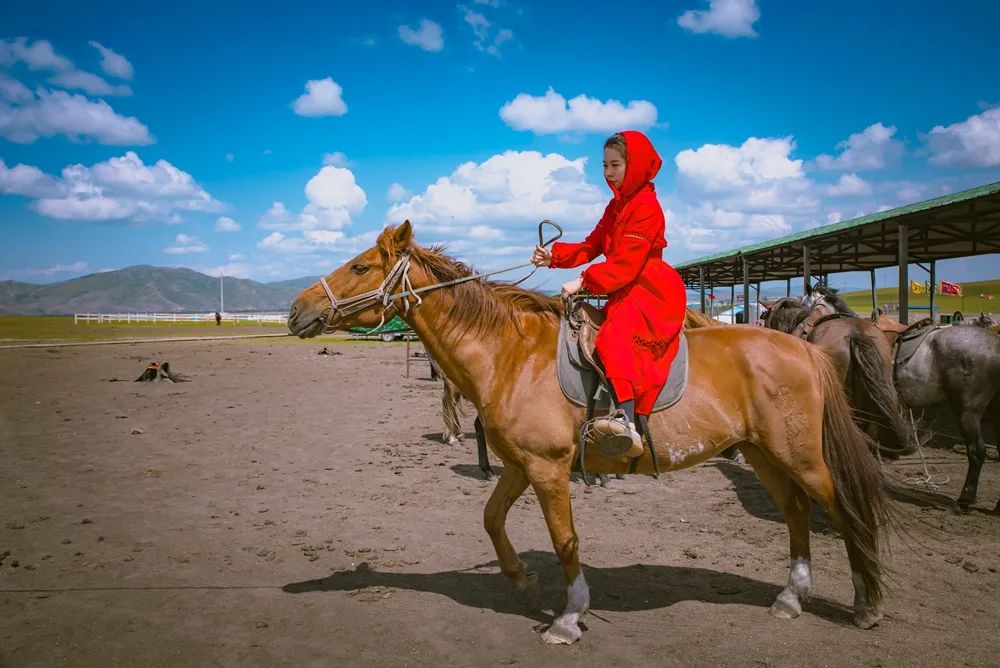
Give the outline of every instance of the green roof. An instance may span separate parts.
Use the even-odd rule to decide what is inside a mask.
[[[817,238],[874,223],[985,196],[1000,194],[1000,181],[974,188],[861,217],[828,225],[743,247],[699,258],[674,265],[677,270],[696,266],[736,255],[745,255],[799,241]]]

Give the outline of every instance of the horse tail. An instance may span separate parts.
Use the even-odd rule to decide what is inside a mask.
[[[885,572],[881,561],[886,528],[890,525],[890,512],[883,486],[882,472],[869,446],[869,440],[853,420],[851,410],[843,391],[843,385],[828,356],[816,346],[807,346],[819,370],[824,402],[823,431],[823,457],[833,479],[835,495],[843,517],[842,530],[848,543],[848,550],[852,547],[870,602],[877,605],[883,596]]]
[[[856,382],[860,382],[863,393],[853,392],[857,410],[860,396],[868,395],[868,412],[863,413],[862,417],[874,421],[878,427],[878,446],[880,454],[894,460],[902,455],[909,454],[916,450],[916,435],[904,417],[903,408],[893,383],[891,368],[887,366],[885,360],[872,340],[862,332],[854,331],[849,339],[852,375],[859,374],[855,378]]]

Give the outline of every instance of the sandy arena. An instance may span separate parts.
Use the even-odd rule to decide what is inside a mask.
[[[430,380],[426,361],[413,359],[410,378],[404,378],[404,345],[270,339],[238,341],[0,350],[0,666],[654,666],[997,666],[999,661],[1000,518],[989,514],[1000,495],[1000,464],[992,447],[983,471],[979,503],[970,514],[903,506],[905,536],[894,536],[891,563],[895,573],[881,625],[867,632],[850,625],[851,581],[844,546],[819,510],[813,520],[814,597],[798,620],[782,621],[766,613],[788,576],[787,531],[769,497],[749,469],[722,460],[655,479],[627,478],[604,488],[572,484],[575,518],[593,602],[582,641],[571,647],[546,646],[538,633],[564,603],[563,580],[538,506],[530,490],[515,506],[507,523],[512,542],[542,579],[542,613],[525,610],[498,569],[480,518],[494,483],[479,479],[472,434],[459,449],[441,444],[440,384]],[[956,497],[967,467],[964,455],[936,448],[926,453],[933,472],[951,477],[943,492]],[[132,383],[149,360],[166,360],[192,382]],[[891,465],[900,476],[923,472],[918,458]],[[318,356],[324,346],[341,354]],[[471,410],[462,425],[471,433]]]

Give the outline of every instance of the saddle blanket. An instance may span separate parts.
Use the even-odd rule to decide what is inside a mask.
[[[578,342],[577,332],[571,328],[566,318],[562,318],[559,332],[557,372],[561,389],[568,400],[577,405],[587,407],[588,397],[594,397],[595,414],[606,413],[611,410],[611,398],[610,387],[590,364],[581,358]],[[688,361],[688,347],[684,331],[679,334],[678,352],[671,365],[668,378],[655,403],[653,411],[657,412],[672,406],[682,398],[687,383]]]

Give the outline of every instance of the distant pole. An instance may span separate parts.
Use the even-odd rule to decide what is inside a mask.
[[[929,313],[932,324],[935,322],[934,309],[935,305],[936,267],[936,262],[933,258],[930,262],[930,268],[929,273],[930,277],[929,296]]]
[[[876,280],[875,269],[870,269],[870,285],[871,295],[872,311],[873,315],[877,315],[878,305],[876,285]]]
[[[220,272],[220,313],[224,313],[224,300],[223,281],[223,277]]]

